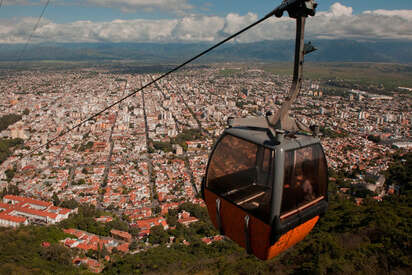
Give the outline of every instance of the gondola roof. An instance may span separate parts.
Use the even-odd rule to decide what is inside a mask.
[[[249,141],[263,146],[270,149],[273,149],[281,143],[275,139],[269,128],[239,126],[225,129],[225,134],[229,134]],[[296,133],[289,135],[285,135],[282,144],[282,148],[285,150],[289,150],[308,146],[315,143],[319,143],[319,139],[315,137],[303,134]]]

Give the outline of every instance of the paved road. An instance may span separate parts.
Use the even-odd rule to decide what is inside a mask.
[[[203,128],[200,121],[196,115],[193,110],[187,103],[182,94],[183,94],[183,91],[178,87],[176,87],[176,91],[178,95],[184,104],[191,114],[193,118],[196,122],[201,133],[207,136],[209,136],[209,133],[205,130]]]
[[[193,192],[197,195],[198,195],[199,191],[196,186],[195,183],[195,182],[192,169],[191,169],[189,161],[189,157],[187,153],[184,156],[185,166],[186,164],[186,169],[188,172],[190,176],[190,180]]]
[[[154,180],[151,175],[152,175],[153,171],[153,166],[152,162],[151,155],[148,151],[145,156],[147,161],[148,169],[149,183],[151,192],[152,204],[152,208],[154,208],[158,206],[159,205],[159,201],[154,199],[155,191],[155,184]],[[143,113],[144,117],[145,131],[146,142],[147,150],[150,146],[149,135],[149,129],[147,121],[147,115],[146,110],[145,97],[144,90],[142,90],[141,93],[142,101]],[[143,85],[143,83],[141,83],[141,88]]]
[[[184,123],[178,120],[174,114],[174,113],[169,110],[170,109],[165,107],[161,104],[159,105],[166,111],[171,113],[177,128],[178,133],[182,133],[181,132],[183,128],[184,127],[180,127],[180,125],[188,127],[190,127],[191,126],[186,123]],[[157,89],[159,90],[162,95],[165,100],[166,98],[166,96],[163,91],[160,87],[156,81],[154,84]],[[152,80],[154,80],[154,78],[155,77],[151,76]]]
[[[201,123],[197,117],[196,116],[194,112],[184,99],[182,95],[182,91],[180,89],[175,91],[183,102],[186,108],[188,109],[192,116],[194,118],[198,125],[199,130],[209,136],[208,132],[203,129]],[[190,179],[193,191],[197,196],[198,192],[196,185],[195,186],[193,172],[190,166],[188,157],[187,152],[184,156],[184,158],[186,166],[186,170],[189,174],[190,175]],[[176,118],[172,112],[172,115],[174,119],[176,124],[179,123],[186,126],[190,129],[190,125],[179,122]],[[162,93],[164,99],[166,97],[162,90],[159,86],[158,83],[155,83],[156,88]],[[154,80],[153,76],[151,76],[153,81]],[[165,109],[163,106],[161,107]]]
[[[115,114],[115,118],[111,128],[109,139],[108,141],[110,145],[108,157],[105,163],[105,169],[103,175],[103,180],[101,186],[101,188],[105,188],[107,185],[108,179],[108,175],[110,171],[112,163],[111,159],[112,159],[113,150],[114,146],[114,141],[112,138],[113,133],[115,128],[118,116],[118,113],[120,109],[121,105],[121,102],[117,107],[116,113]],[[102,208],[101,205],[104,195],[102,192],[101,194],[98,201],[98,208]],[[122,95],[123,97],[125,93],[127,88],[127,79],[125,82],[125,87]]]

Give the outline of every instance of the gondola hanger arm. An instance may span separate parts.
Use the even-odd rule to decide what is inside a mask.
[[[314,0],[302,0],[298,1],[290,0],[285,0],[276,10],[274,14],[277,16],[281,16],[285,10],[288,11],[290,17],[296,19],[296,33],[295,48],[294,67],[292,84],[287,96],[286,99],[277,113],[267,117],[267,122],[271,128],[292,131],[297,131],[299,128],[296,123],[288,117],[288,112],[299,94],[302,85],[303,77],[303,67],[305,51],[304,36],[306,17],[310,15],[314,17],[317,4]]]

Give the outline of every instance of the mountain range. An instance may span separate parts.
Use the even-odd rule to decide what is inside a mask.
[[[132,60],[152,64],[180,62],[197,54],[213,44],[203,43],[47,43],[45,44],[29,44],[27,48],[23,53],[24,44],[0,44],[0,61],[16,61],[20,58],[24,61],[57,60],[70,61],[107,61]],[[320,62],[376,62],[399,63],[412,63],[412,42],[391,40],[369,41],[341,40],[315,40],[311,43],[319,50],[307,55],[306,60]],[[202,58],[200,62],[204,63],[215,62],[240,61],[289,61],[293,59],[294,40],[284,40],[282,41],[265,41],[250,43],[228,43]]]

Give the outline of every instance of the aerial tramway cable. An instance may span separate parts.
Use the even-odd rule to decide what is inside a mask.
[[[281,6],[273,10],[263,17],[232,35],[223,40],[200,53],[177,66],[165,73],[146,84],[138,89],[130,93],[126,96],[118,100],[96,113],[72,127],[61,133],[52,139],[48,141],[44,144],[39,146],[27,153],[20,158],[23,158],[34,153],[72,131],[79,127],[85,123],[100,115],[113,107],[146,88],[167,76],[199,58],[225,43],[238,36],[244,32],[259,24],[274,15],[278,16],[278,12],[283,12],[281,4]],[[49,2],[48,0],[43,10],[42,15]]]
[[[47,0],[37,21],[33,28],[33,29],[21,52],[20,53],[18,59],[17,64],[19,64],[27,48],[27,47],[31,40],[34,33],[38,27],[39,24],[49,4],[50,0]],[[1,4],[0,6],[1,8]],[[3,0],[2,1],[3,3]]]

